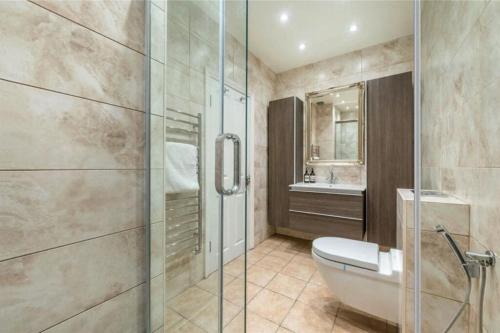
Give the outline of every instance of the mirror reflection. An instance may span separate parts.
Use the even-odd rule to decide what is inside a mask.
[[[363,163],[363,96],[363,87],[362,82],[344,87],[332,88],[322,91],[308,94],[308,107],[307,112],[308,128],[307,139],[308,163],[321,163],[319,162],[334,164],[337,162],[342,163]]]

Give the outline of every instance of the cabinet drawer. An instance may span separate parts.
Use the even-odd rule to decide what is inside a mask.
[[[304,213],[289,211],[289,222],[290,228],[320,236],[331,236],[348,238],[362,241],[364,229],[364,224],[362,220],[355,220],[331,217],[319,215]]]
[[[364,219],[364,196],[360,196],[336,194],[290,191],[289,194],[289,209],[295,211],[316,213],[319,214],[333,215],[339,217],[344,217],[355,218],[360,220]]]

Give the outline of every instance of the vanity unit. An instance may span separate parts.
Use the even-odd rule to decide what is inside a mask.
[[[313,239],[323,236],[334,236],[359,240],[363,239],[365,228],[365,187],[360,185],[336,184],[321,184],[323,183],[311,184],[299,183],[290,185],[289,190],[288,221],[288,225],[277,228],[278,233],[309,239]]]
[[[285,227],[288,223],[288,185],[302,181],[303,175],[303,103],[298,97],[290,97],[270,102],[268,110],[268,215],[270,223],[278,227]]]

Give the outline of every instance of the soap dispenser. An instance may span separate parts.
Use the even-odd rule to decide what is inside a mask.
[[[304,183],[309,183],[310,181],[310,176],[308,170],[308,168],[305,169],[304,178]]]

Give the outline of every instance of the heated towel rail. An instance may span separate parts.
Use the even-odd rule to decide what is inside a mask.
[[[198,149],[198,178],[199,190],[186,193],[167,193],[165,198],[166,216],[166,234],[165,248],[167,269],[170,262],[173,266],[178,259],[190,254],[197,254],[201,253],[202,239],[202,181],[201,177],[202,173],[202,158],[201,154],[202,148],[202,117],[200,113],[196,115],[190,113],[182,112],[172,108],[167,108],[167,112],[165,117],[166,139],[167,142],[175,142],[195,145]]]

